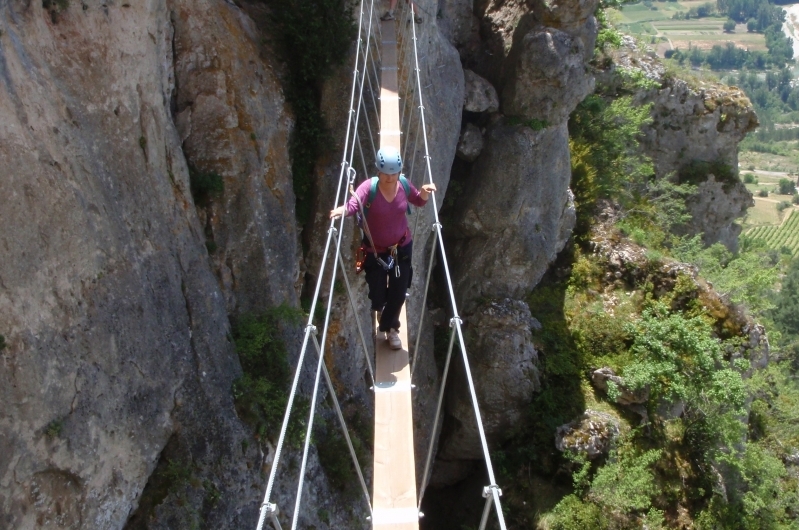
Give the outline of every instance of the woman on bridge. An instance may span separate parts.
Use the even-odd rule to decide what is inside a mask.
[[[373,241],[364,240],[367,256],[364,265],[372,310],[378,312],[378,339],[386,332],[391,349],[402,349],[402,344],[398,332],[400,325],[399,317],[411,279],[412,236],[406,215],[409,211],[409,203],[422,208],[427,202],[430,193],[436,190],[435,184],[425,184],[419,191],[401,174],[402,162],[399,151],[393,147],[385,147],[378,150],[376,164],[379,171],[375,187],[372,179],[365,180],[357,189],[346,205],[338,207],[330,212],[330,218],[337,218],[342,215],[351,216],[363,208],[364,222]]]

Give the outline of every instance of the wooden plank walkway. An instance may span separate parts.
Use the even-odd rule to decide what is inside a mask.
[[[400,335],[403,346],[401,350],[391,350],[386,340],[376,340],[375,434],[374,439],[373,530],[419,530],[418,518],[413,433],[412,404],[406,313],[404,305],[400,317],[401,324]],[[381,122],[380,147],[392,146],[401,151],[397,64],[396,26],[394,21],[382,22]]]

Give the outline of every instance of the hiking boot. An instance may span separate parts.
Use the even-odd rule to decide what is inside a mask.
[[[393,12],[389,11],[388,10],[380,19],[383,21],[390,21],[395,19]]]
[[[389,343],[390,348],[397,350],[402,348],[402,343],[400,338],[398,334],[398,330],[391,328],[387,335],[387,339]]]

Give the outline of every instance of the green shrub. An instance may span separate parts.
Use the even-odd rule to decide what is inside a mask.
[[[716,181],[730,185],[738,180],[735,172],[731,166],[722,160],[707,161],[699,160],[693,160],[678,171],[678,178],[680,183],[686,183],[696,185],[706,181],[711,174],[714,176]]]
[[[757,191],[759,192],[757,193],[758,197],[768,197],[769,193],[767,189],[764,188]]]
[[[662,302],[654,302],[642,314],[640,319],[627,325],[627,331],[634,339],[630,350],[635,359],[623,369],[623,375],[628,386],[634,390],[649,386],[654,397],[673,401],[677,400],[711,402],[722,408],[727,407],[739,413],[747,396],[740,374],[730,370],[717,368],[723,359],[723,347],[709,323],[700,316],[688,318],[679,313],[672,313]]]
[[[320,108],[322,83],[343,62],[356,33],[350,4],[345,0],[264,0],[271,8],[271,32],[275,35],[279,51],[288,68],[285,94],[294,112],[295,124],[290,143],[294,192],[296,197],[296,214],[300,224],[304,224],[310,219],[312,174],[318,156],[325,151],[324,146],[331,144]]]
[[[749,184],[753,184],[757,183],[757,179],[752,173],[748,173],[743,176],[743,182]]]
[[[720,460],[729,467],[727,472],[731,479],[740,483],[739,488],[728,488],[726,498],[715,494],[708,507],[697,519],[698,529],[751,530],[779,530],[792,527],[788,513],[796,507],[795,492],[785,491],[782,479],[786,476],[786,469],[782,462],[756,443],[746,443],[743,450],[721,455]]]
[[[550,530],[600,530],[608,527],[606,519],[601,509],[595,504],[588,502],[583,502],[577,495],[566,495],[555,507],[552,512],[546,515],[542,518],[542,526]]]
[[[657,493],[654,475],[651,469],[654,463],[658,461],[661,455],[661,450],[651,450],[639,455],[632,454],[628,451],[619,451],[612,453],[608,463],[598,470],[588,493],[588,498],[611,510],[620,510],[626,512],[647,510],[651,505],[651,497]]]
[[[240,317],[233,327],[233,337],[244,374],[234,382],[232,390],[237,411],[242,419],[252,426],[259,437],[273,436],[279,431],[288,400],[287,391],[290,376],[287,358],[287,350],[280,331],[281,323],[297,323],[301,317],[301,313],[286,306],[278,306],[261,315],[246,314]],[[304,412],[309,406],[297,399],[293,415],[296,421],[292,423],[289,433],[289,443],[298,444],[304,434]]]
[[[50,422],[45,428],[44,433],[47,438],[52,440],[60,436],[63,430],[64,424],[63,419],[55,419]]]
[[[779,292],[776,297],[775,304],[775,308],[771,311],[771,315],[777,328],[784,333],[792,336],[799,337],[799,260],[794,259],[789,265],[785,276],[782,280],[782,284]]]
[[[535,131],[538,131],[547,128],[549,125],[547,121],[534,118],[528,119],[518,116],[511,116],[506,119],[506,123],[509,125],[521,125],[529,128]]]
[[[651,159],[641,154],[638,148],[642,126],[652,121],[649,115],[651,105],[634,106],[630,96],[609,100],[593,93],[579,104],[569,119],[569,132],[571,141],[572,167],[571,187],[574,192],[578,219],[575,233],[579,236],[585,234],[590,226],[597,198],[613,198],[626,205],[636,201],[653,172]]]
[[[794,197],[792,199],[792,203],[795,205],[799,205],[799,195],[794,195]]]
[[[777,204],[776,205],[776,209],[780,212],[782,212],[787,209],[791,207],[791,202],[787,201],[781,201]]]
[[[595,46],[595,54],[603,52],[606,47],[610,49],[618,49],[622,43],[622,34],[609,23],[604,7],[600,7],[595,14],[599,29]]]
[[[209,199],[213,196],[221,194],[224,190],[224,182],[222,177],[218,174],[214,172],[205,173],[189,166],[190,185],[191,191],[196,204],[201,206],[206,205]]]

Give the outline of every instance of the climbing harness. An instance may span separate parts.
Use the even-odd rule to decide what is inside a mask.
[[[355,263],[355,267],[356,275],[363,271],[365,263],[366,257],[366,248],[363,244],[356,250]]]
[[[362,227],[365,237],[367,238],[370,245],[376,261],[382,266],[384,270],[388,271],[393,268],[395,263],[392,255],[390,253],[388,262],[384,261],[379,255],[377,248],[375,245],[370,233],[364,210],[364,206],[351,184],[350,183],[349,190],[357,202],[362,216]]]

